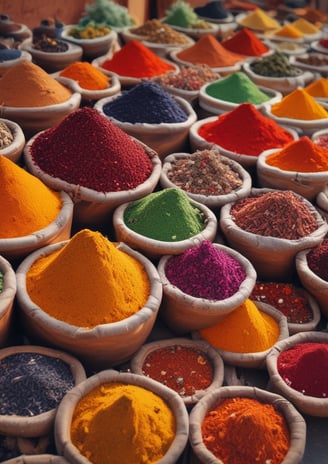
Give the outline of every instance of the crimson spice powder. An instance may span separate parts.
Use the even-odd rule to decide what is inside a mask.
[[[328,344],[316,342],[297,343],[291,348],[281,352],[278,357],[277,364],[278,371],[285,383],[292,388],[307,396],[311,396],[321,398],[327,398],[328,392]]]
[[[214,371],[212,363],[206,354],[200,350],[195,348],[179,345],[174,345],[168,347],[156,349],[148,354],[145,359],[142,368],[143,374],[161,383],[174,390],[182,397],[191,396],[198,391],[208,388],[212,382]]]
[[[317,276],[326,281],[328,281],[328,265],[327,267],[328,259],[328,238],[325,238],[318,246],[310,250],[307,256],[307,261],[308,265],[312,272],[314,272]]]

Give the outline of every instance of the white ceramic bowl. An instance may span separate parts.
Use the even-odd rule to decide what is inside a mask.
[[[48,72],[55,72],[63,69],[70,64],[81,59],[83,51],[81,47],[75,44],[67,42],[68,47],[67,51],[63,52],[48,52],[40,50],[34,48],[33,43],[31,39],[27,39],[18,47],[23,51],[28,52],[32,57],[33,62]]]
[[[205,445],[203,440],[201,427],[206,414],[227,398],[252,398],[265,404],[270,404],[274,405],[287,421],[290,432],[290,444],[288,452],[283,461],[284,464],[299,464],[302,460],[304,454],[306,442],[306,423],[303,417],[291,403],[284,397],[253,386],[226,386],[220,388],[204,397],[195,405],[190,414],[190,418],[189,422],[190,426],[190,443],[194,453],[198,460],[202,463],[221,464],[222,461],[216,458],[208,449]]]
[[[107,115],[104,111],[103,106],[121,96],[118,94],[111,97],[104,98],[99,100],[95,103],[94,108],[100,112],[104,116],[129,135],[136,138],[155,151],[161,159],[170,153],[183,149],[186,145],[188,140],[190,127],[196,122],[197,116],[195,111],[189,102],[180,97],[172,96],[175,101],[186,114],[186,120],[178,123],[161,123],[157,124],[141,123],[132,123],[118,120]]]
[[[16,58],[17,59],[8,60],[0,62],[0,77],[2,77],[5,72],[19,63],[23,61],[32,61],[32,55],[28,52],[24,50],[21,50],[21,54],[20,57]]]
[[[322,53],[324,54],[328,54],[328,47],[325,47],[320,44],[320,40],[316,40],[310,43],[310,48],[312,49],[316,52]]]
[[[328,77],[328,57],[321,53],[311,52],[313,53],[307,53],[295,55],[290,57],[290,62],[295,66],[301,69],[307,70],[311,72],[315,75],[320,75],[323,77]],[[327,60],[327,63],[323,65],[315,65],[307,63],[300,61],[302,59],[308,59],[310,58],[318,58],[318,60],[323,59]]]
[[[204,395],[222,386],[224,379],[224,366],[223,361],[217,351],[213,349],[210,345],[201,341],[197,341],[185,338],[171,338],[144,344],[131,359],[130,364],[131,372],[138,375],[146,375],[143,370],[146,359],[150,354],[162,349],[181,347],[194,350],[203,354],[211,363],[213,370],[213,376],[210,385],[204,389],[195,391],[195,393],[191,395],[180,395],[182,398],[186,407],[194,406]]]
[[[255,283],[257,275],[255,270],[250,261],[241,254],[231,248],[214,242],[213,246],[227,254],[238,262],[243,268],[246,275],[237,292],[229,297],[222,300],[211,300],[204,298],[194,297],[184,292],[170,282],[166,276],[165,269],[168,262],[173,255],[166,255],[161,257],[157,267],[160,278],[163,285],[163,298],[160,311],[163,319],[168,327],[176,334],[184,334],[212,326],[220,322],[229,314],[249,297]]]
[[[118,39],[118,35],[115,30],[111,29],[109,33],[102,36],[88,39],[84,39],[76,38],[69,34],[69,31],[76,26],[72,25],[66,25],[62,31],[61,38],[82,49],[83,56],[89,59],[93,59],[104,54],[108,53],[111,48],[115,45]]]
[[[20,126],[16,122],[5,119],[0,118],[0,122],[4,123],[10,130],[13,135],[13,142],[6,147],[1,149],[1,153],[0,156],[5,156],[14,162],[18,162],[20,158],[24,148],[26,142],[24,133]]]
[[[34,161],[31,155],[31,147],[38,133],[26,143],[24,150],[24,159],[28,170],[51,188],[55,190],[63,190],[73,199],[74,205],[74,221],[80,224],[91,225],[99,224],[107,221],[115,208],[128,201],[132,201],[140,198],[154,190],[158,182],[161,171],[161,162],[156,152],[151,149],[140,141],[139,142],[151,159],[153,168],[151,174],[144,182],[133,189],[113,192],[101,192],[77,185],[68,183],[64,180],[53,177],[41,170],[39,166]]]
[[[267,188],[291,190],[301,195],[308,200],[313,202],[318,194],[322,191],[328,183],[328,171],[313,172],[290,171],[268,164],[266,160],[268,157],[274,153],[281,151],[281,149],[274,148],[272,149],[266,150],[259,155],[257,159],[257,177],[260,188]]]
[[[304,44],[300,44],[293,42],[285,41],[287,40],[281,41],[271,41],[268,39],[264,39],[264,41],[269,48],[276,51],[279,51],[290,57],[295,55],[307,53],[308,47]]]
[[[16,275],[11,263],[6,259],[0,255],[0,271],[3,277],[3,287],[0,293],[0,347],[6,346],[10,338],[12,325],[12,318],[14,302],[16,294]]]
[[[70,462],[74,462],[77,464],[85,464],[90,461],[86,457],[82,456],[71,440],[71,429],[72,417],[77,404],[81,399],[91,391],[103,384],[120,383],[138,386],[152,392],[164,400],[170,408],[174,414],[176,427],[175,436],[171,445],[165,454],[158,462],[158,464],[171,464],[177,462],[185,447],[188,441],[188,413],[183,401],[177,393],[156,381],[146,377],[131,373],[124,372],[120,372],[113,370],[105,370],[90,377],[66,394],[60,405],[56,416],[55,427],[55,436],[56,448],[60,454]]]
[[[144,306],[133,315],[123,320],[111,323],[101,324],[92,328],[87,328],[75,326],[54,318],[49,315],[32,301],[26,287],[26,276],[30,268],[37,259],[48,255],[61,249],[68,241],[67,240],[43,248],[32,253],[23,260],[16,271],[17,283],[17,298],[20,313],[26,333],[33,339],[42,340],[42,344],[59,348],[74,354],[77,358],[81,360],[88,370],[95,371],[117,365],[127,361],[140,347],[148,337],[154,325],[162,298],[162,287],[156,267],[144,256],[129,247],[124,243],[118,243],[116,248],[138,260],[144,268],[150,283],[150,293]]]
[[[13,259],[20,259],[24,258],[29,254],[43,247],[63,240],[67,240],[70,236],[73,217],[73,203],[68,194],[63,191],[60,194],[62,201],[62,207],[56,219],[46,227],[40,230],[34,232],[27,236],[11,238],[0,238],[0,255],[11,261]]]
[[[328,398],[321,398],[305,395],[297,390],[292,388],[284,381],[279,372],[278,367],[278,359],[280,354],[299,343],[322,343],[326,345],[328,344],[328,334],[324,332],[315,332],[306,332],[293,335],[277,343],[268,354],[266,361],[267,369],[269,373],[270,381],[269,385],[272,390],[281,395],[288,400],[303,414],[320,417],[328,417]]]
[[[209,240],[213,241],[216,235],[217,229],[217,219],[214,213],[206,206],[191,199],[190,200],[191,205],[197,208],[204,214],[206,223],[204,229],[199,233],[189,239],[173,242],[162,241],[150,238],[135,232],[132,229],[128,228],[124,221],[124,214],[126,209],[130,203],[125,203],[119,206],[114,210],[113,217],[113,224],[115,233],[117,240],[124,242],[132,248],[141,252],[150,258],[159,258],[163,255],[178,254],[193,246],[197,246],[202,240]]]

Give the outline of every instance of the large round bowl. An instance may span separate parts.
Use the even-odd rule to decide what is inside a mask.
[[[65,350],[80,359],[87,368],[93,371],[103,368],[107,368],[127,361],[140,347],[146,340],[154,325],[162,298],[162,286],[155,266],[143,255],[133,250],[124,243],[117,244],[117,248],[138,260],[144,267],[150,281],[150,293],[144,307],[131,316],[121,321],[106,324],[102,324],[90,329],[72,325],[49,316],[45,311],[31,300],[26,287],[26,276],[30,268],[36,260],[61,249],[68,241],[65,241],[45,247],[31,254],[21,262],[17,270],[17,299],[25,331],[34,339],[39,340],[44,344]]]
[[[0,123],[4,123],[9,129],[13,136],[13,140],[11,144],[1,149],[1,155],[5,156],[14,162],[18,162],[20,158],[24,148],[26,142],[24,133],[21,127],[16,123],[7,119],[0,119]]]
[[[86,457],[82,455],[72,441],[71,434],[71,425],[74,412],[79,401],[93,390],[104,385],[112,384],[110,383],[131,385],[143,388],[153,393],[165,401],[168,406],[172,411],[175,419],[176,428],[174,437],[170,447],[161,459],[156,462],[159,464],[172,464],[178,462],[188,441],[188,433],[189,429],[188,420],[188,413],[183,401],[177,393],[156,381],[146,377],[131,373],[121,372],[113,370],[105,370],[90,377],[66,394],[60,405],[56,416],[55,427],[55,437],[56,447],[60,455],[64,457],[69,462],[73,462],[77,464],[86,464],[90,462]],[[99,440],[99,446],[104,445]],[[160,436],[157,441],[160,442]]]
[[[68,32],[72,29],[77,26],[71,25],[66,25],[63,30],[61,34],[61,38],[69,42],[76,47],[81,48],[84,58],[93,59],[100,56],[105,54],[110,51],[112,47],[116,44],[118,37],[117,32],[112,29],[106,34],[102,36],[91,38],[86,39],[82,38],[75,38]]]
[[[1,292],[0,290],[0,346],[2,347],[6,345],[11,336],[12,320],[13,308],[16,295],[16,290],[17,286],[16,281],[16,275],[14,270],[10,262],[0,255],[0,272],[3,277],[3,287]]]

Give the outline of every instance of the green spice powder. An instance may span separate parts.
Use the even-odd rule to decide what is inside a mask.
[[[236,72],[226,77],[209,84],[206,88],[206,93],[211,97],[234,103],[238,104],[243,103],[261,104],[269,100],[271,97],[259,89],[259,88],[244,72]]]
[[[175,188],[169,188],[156,192],[154,192],[141,199],[134,201],[126,208],[124,216],[124,221],[127,227],[139,234],[157,240],[171,242],[181,241],[189,238],[199,233],[205,228],[204,215],[200,210],[192,205],[188,196],[183,190]]]

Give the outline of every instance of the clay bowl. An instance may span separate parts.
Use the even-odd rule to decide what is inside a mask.
[[[14,270],[10,262],[0,255],[0,271],[3,277],[3,287],[0,293],[0,346],[5,346],[9,339],[12,326],[12,317],[14,302],[16,294],[17,285],[16,284],[16,275]]]
[[[24,148],[26,142],[24,133],[20,126],[16,122],[5,119],[0,119],[0,122],[4,123],[8,127],[11,132],[13,136],[13,142],[6,147],[1,149],[1,155],[5,156],[14,162],[18,162],[20,158]]]
[[[32,55],[28,52],[24,50],[21,50],[21,54],[20,57],[16,58],[17,59],[8,60],[0,62],[0,77],[2,77],[6,71],[13,67],[22,61],[32,61]]]
[[[105,54],[116,44],[118,37],[117,32],[111,29],[109,33],[102,36],[88,39],[78,38],[73,37],[69,32],[72,28],[76,27],[73,25],[66,25],[63,29],[61,36],[62,39],[69,42],[76,47],[81,48],[84,58],[93,59]]]

